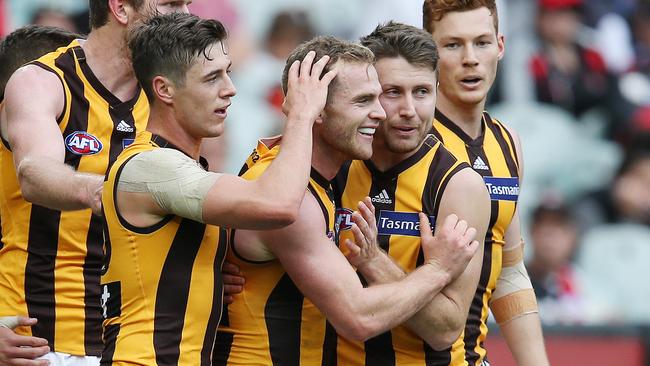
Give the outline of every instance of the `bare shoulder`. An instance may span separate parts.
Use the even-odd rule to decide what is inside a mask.
[[[9,111],[23,109],[20,107],[28,107],[33,110],[41,110],[47,112],[51,110],[60,112],[63,108],[65,91],[64,91],[62,82],[57,74],[32,64],[28,64],[18,69],[11,77],[7,83],[5,91],[6,105]],[[31,108],[36,100],[40,108]]]
[[[479,173],[468,167],[463,169],[462,169],[452,176],[445,190],[447,190],[474,197],[488,193],[483,180]]]

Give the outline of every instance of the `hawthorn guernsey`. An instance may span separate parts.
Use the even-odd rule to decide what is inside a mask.
[[[516,177],[483,177],[484,181],[489,193],[492,200],[498,200],[517,201],[519,193],[519,179]]]

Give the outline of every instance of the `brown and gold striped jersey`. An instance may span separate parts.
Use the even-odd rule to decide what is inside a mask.
[[[519,163],[513,138],[502,123],[490,117],[487,112],[483,112],[482,125],[482,133],[474,140],[452,121],[437,110],[432,131],[458,159],[471,165],[474,170],[482,176],[491,198],[491,212],[489,224],[486,234],[482,270],[478,286],[471,305],[464,331],[449,351],[440,352],[437,356],[435,365],[479,365],[486,357],[485,340],[488,332],[487,323],[489,303],[502,267],[502,256],[505,234],[515,212],[519,193]]]
[[[14,166],[12,152],[5,140],[0,147],[0,206],[3,248],[0,252],[0,316],[7,315],[26,314],[39,320],[34,327],[16,330],[21,334],[43,337],[49,341],[51,350],[76,355],[100,355],[102,349],[101,332],[100,289],[99,282],[102,258],[103,235],[101,218],[92,214],[90,209],[62,212],[29,203],[22,197]],[[78,41],[74,41],[70,44],[31,62],[60,78],[65,97],[64,110],[57,120],[65,145],[65,163],[77,171],[104,175],[124,147],[134,140],[135,131],[144,129],[149,113],[148,104],[143,92],[139,91],[132,100],[122,102],[105,88],[93,73],[86,61],[85,55]]]
[[[246,284],[242,293],[236,295],[233,303],[226,306],[220,327],[213,365],[233,366],[238,365],[330,365],[335,358],[334,349],[336,337],[333,329],[327,324],[324,316],[309,299],[305,298],[278,261],[256,262],[248,260],[239,255],[232,244],[237,233],[233,230],[228,260],[240,266],[246,277]],[[324,234],[331,238],[334,246],[335,232],[335,211],[330,182],[312,168],[308,189],[320,204],[327,230]],[[244,178],[253,179],[260,176],[278,154],[279,146],[276,141],[259,141],[258,146],[248,159],[241,173]]]
[[[160,148],[176,148],[161,137],[145,131],[138,134],[134,143],[121,154],[109,172],[104,188],[102,201],[107,232],[105,274],[101,276],[102,290],[101,297],[104,319],[104,348],[101,365],[209,365],[222,308],[223,283],[221,279],[221,270],[226,250],[226,232],[217,226],[209,225],[173,215],[168,215],[157,224],[146,228],[133,227],[116,210],[115,193],[120,174],[125,164],[133,157],[142,152]]]
[[[410,272],[423,263],[424,257],[421,249],[418,212],[423,212],[429,216],[432,226],[437,216],[442,196],[451,177],[462,169],[469,168],[466,163],[459,161],[434,137],[429,135],[416,153],[383,173],[370,161],[353,161],[342,169],[335,180],[335,195],[337,199],[337,224],[340,231],[340,244],[347,238],[353,239],[351,229],[350,215],[357,208],[357,203],[366,196],[370,197],[375,207],[379,244],[401,267]],[[392,366],[399,365],[429,365],[435,352],[420,338],[404,326],[400,326],[364,342],[352,342],[342,337],[338,338],[337,351],[338,365]],[[342,251],[347,251],[346,246],[340,245]]]

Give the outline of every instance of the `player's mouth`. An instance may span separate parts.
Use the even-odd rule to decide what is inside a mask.
[[[362,135],[369,138],[373,138],[374,135],[377,127],[361,127],[356,130]]]
[[[393,130],[395,131],[397,135],[402,136],[409,136],[416,132],[417,132],[417,128],[413,126],[401,125],[402,126],[397,125],[399,126],[393,126]]]
[[[226,107],[216,109],[214,112],[216,114],[221,117],[225,118],[227,115],[227,110],[230,105],[229,103],[228,105],[224,106]]]
[[[479,86],[479,85],[483,80],[484,79],[479,76],[475,75],[471,75],[461,79],[460,82],[464,87],[469,89],[473,89]]]

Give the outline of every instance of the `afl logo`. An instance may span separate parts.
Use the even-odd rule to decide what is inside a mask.
[[[353,211],[349,209],[345,208],[337,208],[336,213],[336,231],[350,230],[353,224],[351,218]]]
[[[79,155],[93,155],[98,153],[102,150],[103,146],[101,142],[94,136],[84,131],[75,131],[66,137],[65,142],[67,149],[74,154]]]

